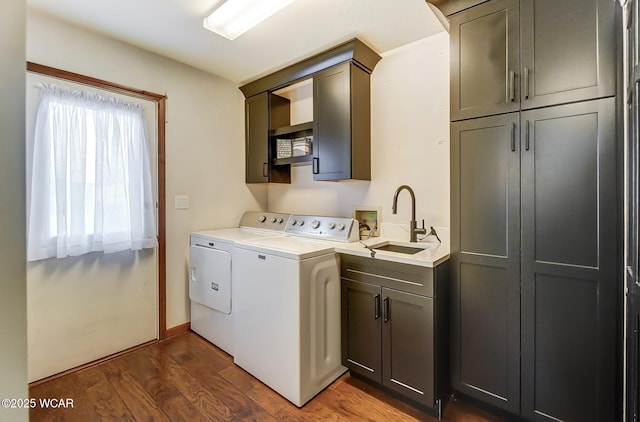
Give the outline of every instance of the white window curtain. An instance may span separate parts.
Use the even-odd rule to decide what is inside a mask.
[[[149,154],[142,107],[118,99],[48,84],[40,86],[41,96],[35,123],[29,207],[28,212],[27,259],[31,261],[55,257],[75,256],[95,251],[113,252],[151,248],[157,245]]]

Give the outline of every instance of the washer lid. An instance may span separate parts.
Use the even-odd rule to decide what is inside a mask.
[[[267,254],[279,256],[291,259],[305,259],[334,252],[334,242],[319,241],[293,236],[279,236],[281,237],[256,238],[243,241],[238,241],[235,248],[241,248]]]

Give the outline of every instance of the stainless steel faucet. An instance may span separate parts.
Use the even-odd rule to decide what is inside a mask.
[[[410,223],[410,242],[417,242],[417,234],[426,234],[426,230],[424,226],[424,219],[422,222],[422,228],[417,228],[417,223],[415,217],[415,196],[414,192],[410,186],[406,185],[400,185],[396,190],[393,198],[392,213],[397,215],[397,201],[399,193],[403,190],[407,190],[411,196],[412,206],[412,215]]]

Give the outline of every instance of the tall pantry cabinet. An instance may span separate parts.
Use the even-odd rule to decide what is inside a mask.
[[[452,388],[458,392],[530,420],[607,421],[617,419],[618,356],[617,296],[619,292],[620,173],[616,124],[616,6],[612,0],[495,0],[486,2],[466,1],[471,7],[450,15],[451,71],[451,145],[452,321]]]
[[[626,47],[625,74],[626,99],[627,116],[626,114],[625,189],[625,221],[626,225],[625,254],[625,358],[625,396],[624,413],[627,422],[640,422],[640,227],[640,63],[640,26],[638,22],[640,15],[640,8],[637,0],[630,0],[625,3],[623,11],[625,22],[624,38]]]

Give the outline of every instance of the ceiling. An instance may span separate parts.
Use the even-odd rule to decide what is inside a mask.
[[[213,10],[221,0],[28,0],[29,6],[66,21],[187,64],[240,84],[246,83],[348,40],[357,37],[376,51],[382,53],[443,31],[443,26],[424,0],[298,0],[239,37],[232,41],[202,28],[202,19]]]

